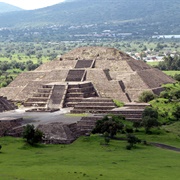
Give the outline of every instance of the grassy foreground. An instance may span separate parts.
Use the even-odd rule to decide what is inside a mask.
[[[69,180],[84,179],[93,180],[97,179],[102,180],[120,180],[118,179],[127,180],[135,180],[133,179],[142,180],[171,180],[169,179],[177,180],[180,176],[180,163],[179,159],[180,155],[178,152],[162,149],[151,146],[138,145],[135,149],[129,151],[125,149],[127,143],[124,141],[111,140],[109,146],[101,145],[100,143],[103,139],[98,136],[92,136],[88,137],[82,137],[70,145],[41,145],[37,147],[26,146],[21,138],[16,138],[6,137],[0,138],[0,143],[2,147],[0,155],[0,179],[5,180],[17,179],[26,180],[50,180]]]

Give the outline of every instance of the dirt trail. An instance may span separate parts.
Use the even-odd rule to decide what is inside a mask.
[[[173,151],[180,152],[180,148],[178,148],[164,144],[152,142],[148,143],[150,144],[157,147],[169,150]]]

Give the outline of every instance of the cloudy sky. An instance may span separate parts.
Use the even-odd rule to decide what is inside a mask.
[[[57,4],[64,1],[65,0],[0,0],[0,2],[4,2],[9,4],[14,5],[23,9],[30,10],[44,7],[52,5]]]

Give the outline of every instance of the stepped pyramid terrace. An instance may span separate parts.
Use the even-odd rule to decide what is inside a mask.
[[[106,114],[123,115],[127,120],[134,121],[140,121],[142,117],[142,113],[147,104],[145,103],[141,104],[137,103],[138,97],[143,91],[151,91],[157,95],[163,90],[162,85],[168,83],[173,83],[174,80],[157,69],[152,68],[144,62],[136,60],[124,53],[116,49],[103,47],[81,47],[73,50],[56,60],[45,63],[33,71],[22,73],[12,82],[6,87],[0,89],[0,96],[5,96],[9,100],[22,103],[27,111],[20,113],[11,112],[9,118],[4,115],[0,114],[0,124],[3,128],[0,130],[1,134],[7,133],[7,135],[20,136],[23,130],[23,126],[28,123],[32,123],[45,134],[44,143],[70,143],[80,136],[91,132],[97,120],[100,120]],[[63,116],[67,109],[72,113],[84,113],[89,114],[85,117],[79,117]],[[123,101],[126,105],[121,108],[117,108],[113,100]]]
[[[75,49],[64,55],[60,59],[45,63],[33,71],[22,73],[12,82],[5,88],[0,88],[0,95],[6,97],[11,100],[24,103],[24,106],[30,106],[53,109],[54,108],[73,107],[79,103],[82,99],[86,98],[95,97],[115,99],[126,103],[129,102],[133,102],[138,100],[138,96],[144,91],[148,90],[158,94],[162,91],[161,85],[174,82],[171,78],[160,71],[151,67],[142,61],[138,61],[126,54],[116,49],[103,47],[84,47]]]

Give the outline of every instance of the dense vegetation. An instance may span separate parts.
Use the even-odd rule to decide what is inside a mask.
[[[164,61],[159,63],[156,67],[160,69],[161,70],[180,70],[180,57],[179,55],[175,55],[173,58],[171,55],[167,55],[169,56],[164,57]]]
[[[106,145],[108,145],[110,140],[109,138],[114,139],[115,136],[119,136],[116,134],[127,134],[127,137],[128,143],[131,142],[127,147],[127,149],[131,149],[133,146],[133,141],[134,143],[135,144],[141,142],[141,140],[134,136],[132,133],[143,131],[147,134],[151,134],[155,133],[153,129],[156,129],[155,135],[158,132],[165,125],[167,125],[174,124],[178,122],[179,124],[180,116],[180,85],[177,81],[177,83],[164,85],[164,89],[159,96],[150,96],[153,94],[148,92],[142,93],[142,94],[140,99],[143,100],[144,98],[144,102],[148,102],[152,105],[150,106],[145,108],[142,115],[142,121],[131,123],[133,122],[128,122],[124,120],[122,116],[107,115],[101,120],[97,121],[96,124],[95,128],[93,129],[92,133],[98,133],[103,134]],[[179,133],[178,136],[180,135]]]
[[[155,98],[154,100],[150,101],[150,104],[158,111],[159,117],[158,115],[159,122],[166,124],[171,123],[175,121],[180,119],[179,109],[180,103],[180,85],[179,83],[173,84],[168,84],[164,86],[165,90],[165,91],[162,92],[159,97]]]

